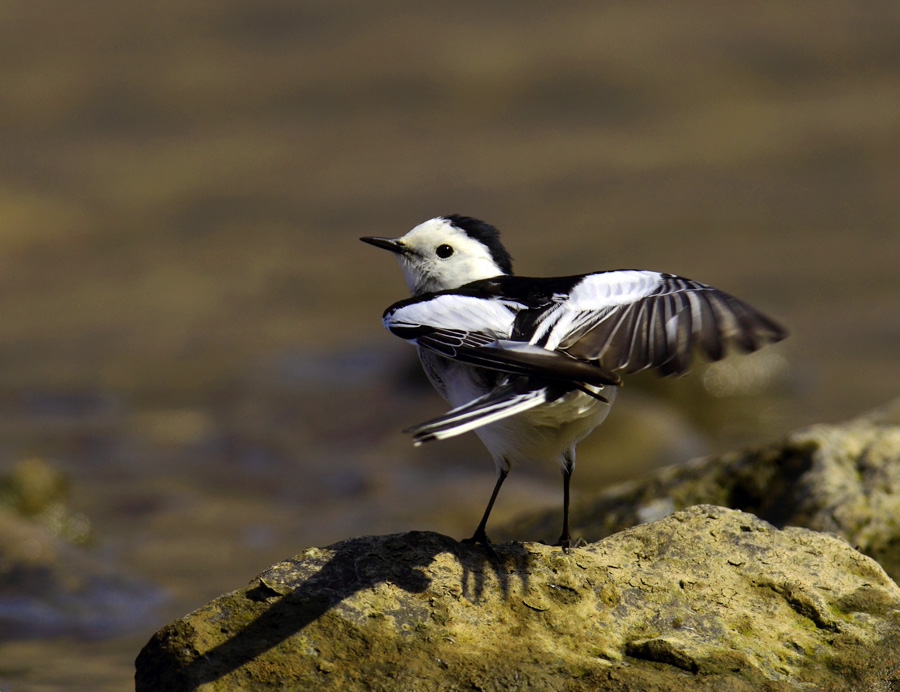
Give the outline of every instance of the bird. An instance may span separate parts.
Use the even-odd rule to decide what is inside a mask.
[[[493,458],[498,477],[482,517],[469,542],[491,547],[486,528],[496,498],[512,467],[522,463],[557,461],[563,476],[563,526],[557,545],[567,552],[572,544],[569,522],[570,482],[576,461],[575,446],[605,420],[624,376],[652,368],[666,376],[687,372],[695,350],[715,362],[733,348],[748,353],[785,338],[787,329],[746,303],[712,286],[672,274],[646,270],[614,270],[559,277],[526,277],[513,274],[512,257],[501,242],[499,229],[483,221],[457,213],[428,219],[399,238],[364,236],[361,241],[395,254],[412,297],[395,302],[383,312],[383,325],[393,334],[417,346],[422,368],[435,389],[453,407],[447,413],[407,429],[416,445],[475,431]]]

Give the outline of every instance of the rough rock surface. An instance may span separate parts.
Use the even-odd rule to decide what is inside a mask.
[[[749,514],[712,506],[696,506],[570,552],[537,543],[495,545],[496,555],[437,534],[420,532],[350,539],[323,549],[313,548],[264,572],[245,588],[223,596],[157,632],[137,659],[137,691],[310,689],[323,690],[616,690],[697,691],[898,689],[900,675],[900,590],[879,565],[836,537],[799,528],[780,530]]]
[[[817,425],[794,432],[781,441],[752,450],[699,459],[684,465],[660,470],[644,480],[619,486],[594,498],[573,504],[571,516],[573,537],[596,541],[623,529],[696,504],[707,503],[749,511],[778,527],[797,526],[836,533],[866,554],[876,559],[895,580],[900,580],[900,399],[887,406],[841,425]],[[522,539],[552,541],[559,534],[560,514],[559,509],[534,513],[490,532],[493,539]]]

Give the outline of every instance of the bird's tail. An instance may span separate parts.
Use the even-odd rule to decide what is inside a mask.
[[[522,391],[521,380],[501,385],[489,393],[454,409],[441,416],[404,430],[414,436],[414,442],[416,446],[428,441],[453,437],[523,412],[556,398],[546,386],[530,388]]]

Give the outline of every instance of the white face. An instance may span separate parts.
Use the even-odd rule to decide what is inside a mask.
[[[404,249],[397,256],[407,284],[414,295],[458,287],[471,281],[494,277],[504,273],[493,260],[487,247],[451,224],[448,220],[438,217],[420,224],[398,240]]]

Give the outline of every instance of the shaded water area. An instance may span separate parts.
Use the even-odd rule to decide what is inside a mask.
[[[383,331],[378,317],[406,291],[393,260],[356,240],[361,235],[398,235],[431,216],[459,211],[498,224],[522,274],[564,274],[612,268],[649,268],[700,279],[746,299],[790,327],[788,342],[672,381],[642,375],[627,383],[606,424],[580,447],[574,498],[664,464],[771,438],[800,425],[845,419],[900,395],[900,8],[896,3],[762,2],[748,9],[690,1],[552,6],[536,2],[462,3],[425,9],[415,3],[179,2],[51,5],[13,0],[0,6],[0,152],[0,476],[21,478],[43,500],[10,521],[0,557],[16,552],[25,568],[0,567],[0,690],[115,690],[131,688],[134,656],[157,628],[304,548],[363,534],[426,528],[461,537],[472,531],[494,480],[492,465],[474,437],[414,449],[399,430],[444,410],[420,378],[412,350]],[[500,496],[493,521],[561,501],[557,468],[515,469]]]

